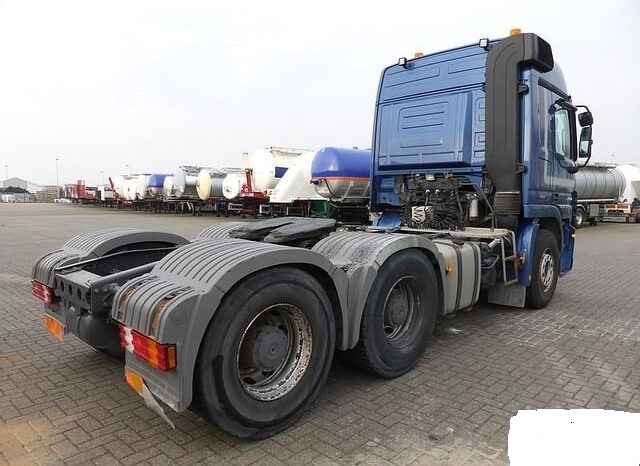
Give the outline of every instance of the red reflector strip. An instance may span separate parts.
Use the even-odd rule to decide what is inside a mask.
[[[48,304],[52,304],[55,299],[55,295],[54,290],[50,287],[39,282],[35,280],[31,281],[32,288],[32,292],[34,296]]]
[[[176,346],[172,344],[161,344],[143,334],[124,325],[120,324],[119,329],[120,344],[122,348],[143,360],[153,367],[161,371],[167,371],[175,368],[177,359],[176,356]]]

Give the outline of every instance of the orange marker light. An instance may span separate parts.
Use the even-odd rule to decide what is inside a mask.
[[[510,31],[510,36],[513,36],[521,34],[522,32],[520,28],[512,28]]]
[[[414,54],[414,58],[420,58],[424,56],[424,53],[420,52],[415,52]]]
[[[143,381],[142,377],[128,369],[125,368],[125,379],[128,385],[130,385],[137,393],[142,394],[143,388]]]
[[[453,272],[453,265],[450,263],[448,263],[445,270],[445,275],[448,276]]]
[[[45,327],[58,341],[63,342],[64,338],[65,331],[63,325],[55,319],[45,314],[42,317],[42,322]]]

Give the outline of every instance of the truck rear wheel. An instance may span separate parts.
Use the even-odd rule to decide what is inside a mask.
[[[199,352],[195,376],[196,411],[229,433],[242,438],[264,438],[283,430],[301,416],[306,406],[317,396],[331,366],[335,344],[335,325],[330,300],[320,283],[308,273],[294,267],[281,267],[257,273],[239,284],[226,296],[209,325]]]
[[[527,288],[526,299],[526,303],[527,307],[538,309],[546,307],[551,300],[555,291],[558,279],[559,265],[559,247],[556,239],[550,231],[545,229],[540,229],[536,235],[535,250],[531,285]]]
[[[433,265],[421,252],[414,250],[407,250],[395,254],[383,264],[369,293],[361,321],[360,338],[355,348],[349,352],[348,359],[356,366],[382,377],[389,378],[397,377],[411,370],[422,356],[432,336],[437,317],[439,301],[437,279]]]

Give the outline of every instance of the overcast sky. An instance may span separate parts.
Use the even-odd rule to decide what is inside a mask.
[[[360,2],[324,0],[319,2],[241,1],[57,1],[0,0],[0,178],[5,179],[5,164],[9,175],[44,184],[55,184],[57,156],[61,183],[84,178],[88,184],[98,184],[102,178],[128,172],[172,172],[177,165],[238,166],[241,152],[274,145],[313,149],[328,145],[370,147],[375,96],[381,69],[416,51],[427,53],[475,42],[481,37],[500,38],[514,26],[540,35],[552,44],[556,61],[561,64],[575,103],[588,103],[594,114],[594,160],[639,163],[640,57],[639,45],[640,4],[637,0],[504,2],[481,1],[455,2],[404,1]]]

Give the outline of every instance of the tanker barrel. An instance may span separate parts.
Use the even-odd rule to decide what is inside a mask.
[[[317,193],[326,198],[340,201],[355,202],[360,202],[369,198],[371,161],[371,150],[365,150],[330,147],[325,147],[317,152],[312,162],[311,171],[312,182],[315,184]]]
[[[596,202],[613,202],[618,201],[626,186],[625,176],[614,167],[585,166],[578,171],[575,175],[575,188],[578,200],[584,202],[589,201]]]

